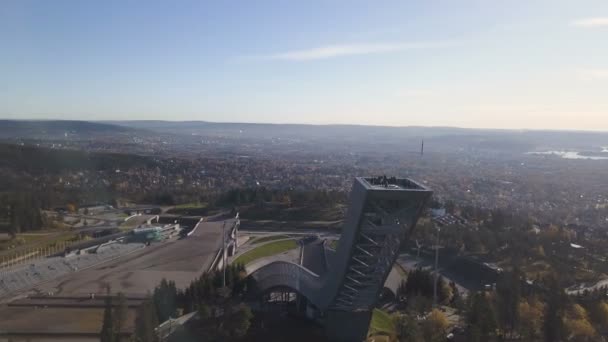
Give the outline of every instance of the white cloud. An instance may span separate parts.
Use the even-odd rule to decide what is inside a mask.
[[[272,54],[266,57],[267,59],[301,61],[315,60],[331,58],[343,56],[373,54],[386,53],[414,49],[439,48],[454,45],[454,42],[418,42],[414,43],[386,43],[364,44],[345,44],[331,45],[300,50],[295,50]]]
[[[584,18],[572,21],[571,26],[588,28],[607,27],[608,27],[608,17],[594,17],[590,18]]]
[[[578,69],[577,73],[580,79],[588,81],[595,80],[608,80],[608,69]]]

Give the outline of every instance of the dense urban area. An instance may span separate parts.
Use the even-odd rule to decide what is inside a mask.
[[[271,258],[299,258],[317,241],[329,241],[323,248],[336,249],[354,177],[382,175],[411,178],[433,190],[433,196],[395,262],[393,291],[382,292],[371,320],[368,336],[373,341],[606,341],[608,330],[608,133],[481,130],[446,128],[241,124],[145,121],[88,122],[80,121],[5,121],[0,121],[0,308],[0,341],[73,336],[108,341],[235,341],[274,340],[323,340],[322,327],[288,310],[261,310],[252,294],[250,274],[258,262]],[[225,243],[224,229],[233,229],[235,217],[240,226],[234,249],[218,269],[215,245]],[[30,329],[27,322],[41,316],[32,309],[62,312],[50,323]],[[82,321],[77,329],[61,320],[67,321],[78,315]],[[182,252],[183,256],[161,267],[161,257],[170,258]],[[94,247],[95,253],[65,257]],[[204,243],[209,243],[208,252],[196,251]],[[191,257],[197,265],[185,265]]]

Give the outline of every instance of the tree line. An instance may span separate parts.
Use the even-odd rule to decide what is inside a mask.
[[[288,206],[294,206],[309,205],[322,206],[333,205],[337,203],[345,203],[346,199],[346,195],[342,192],[338,191],[316,190],[305,191],[303,190],[281,189],[274,189],[263,187],[257,187],[253,188],[238,188],[227,191],[219,196],[216,202],[217,206],[234,206],[250,204],[279,203]]]
[[[21,192],[0,197],[0,221],[4,221],[4,226],[3,230],[14,235],[23,232],[39,230],[43,228],[44,224],[44,219],[41,210],[45,204],[42,197],[32,192]]]
[[[253,316],[249,308],[242,303],[242,298],[247,288],[245,268],[240,264],[231,264],[226,267],[225,287],[223,272],[219,270],[205,273],[195,280],[184,290],[177,289],[174,282],[163,279],[150,296],[137,309],[135,321],[135,330],[130,341],[137,342],[153,342],[158,340],[158,332],[154,329],[161,323],[189,313],[196,313],[185,327],[177,329],[170,337],[170,341],[223,341],[242,337],[247,333]],[[114,342],[119,340],[106,340]]]
[[[447,284],[443,279],[438,279],[438,304],[450,306],[463,317],[464,324],[462,332],[467,341],[477,342],[510,340],[558,342],[563,341],[604,341],[608,333],[608,287],[600,288],[593,291],[583,292],[575,296],[567,295],[563,289],[563,282],[557,274],[548,274],[544,280],[545,287],[532,287],[527,284],[524,275],[516,266],[499,277],[494,289],[470,293],[466,301],[462,298],[453,283]],[[407,278],[400,286],[397,293],[401,303],[405,300],[406,306],[395,316],[396,338],[402,342],[424,342],[445,341],[448,325],[444,314],[432,306],[434,276],[427,270],[416,269],[408,273]]]
[[[122,342],[129,341],[129,334],[126,328],[128,311],[127,300],[123,293],[118,293],[115,298],[110,293],[110,289],[108,286],[105,299],[105,306],[102,326],[100,334],[100,342]]]

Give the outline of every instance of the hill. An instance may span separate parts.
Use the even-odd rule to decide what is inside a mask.
[[[0,143],[0,168],[4,168],[12,170],[16,172],[25,172],[31,174],[35,174],[56,173],[64,171],[86,170],[97,171],[112,171],[116,169],[127,169],[134,166],[145,167],[150,167],[155,165],[152,158],[135,155],[112,153],[89,152],[73,150],[62,150],[36,147],[34,146],[23,146]]]
[[[133,131],[133,128],[102,123],[83,121],[57,120],[0,120],[0,139],[62,139],[69,137],[87,138],[92,136],[101,135],[108,135]]]
[[[421,141],[425,140],[425,149],[429,151],[451,151],[465,149],[476,149],[506,151],[518,153],[537,150],[554,149],[561,150],[566,149],[600,151],[602,147],[608,146],[608,132],[561,131],[482,129],[471,129],[450,127],[386,126],[340,125],[273,124],[241,123],[220,123],[201,121],[143,121],[110,121],[113,125],[181,135],[208,137],[223,137],[232,139],[270,141],[283,144],[296,143],[320,143],[329,146],[336,144],[344,146],[357,145],[374,145],[373,149],[382,148],[397,148],[418,151]]]

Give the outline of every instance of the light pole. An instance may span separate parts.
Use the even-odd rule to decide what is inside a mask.
[[[434,289],[434,299],[433,299],[435,308],[437,305],[437,298],[438,268],[438,262],[439,256],[438,252],[439,248],[439,239],[440,227],[437,226],[437,231],[435,249],[435,268]]]
[[[223,268],[223,288],[227,287],[226,286],[226,242],[225,229],[226,221],[223,222],[222,231],[222,248]]]

